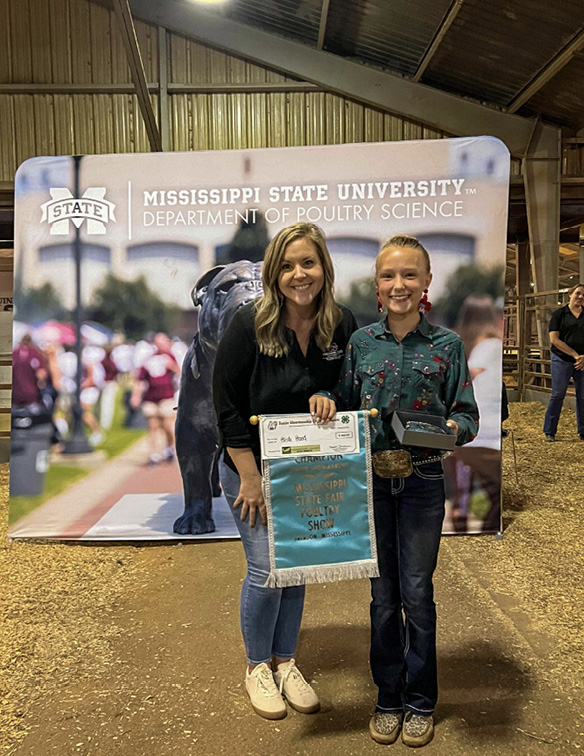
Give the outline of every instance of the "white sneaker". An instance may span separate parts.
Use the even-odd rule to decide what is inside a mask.
[[[251,672],[246,671],[246,689],[250,698],[252,706],[256,713],[267,719],[280,719],[285,717],[287,713],[286,705],[275,683],[272,671],[266,663],[261,663],[254,668]]]
[[[289,660],[290,661],[279,664],[274,674],[274,679],[280,690],[292,708],[302,713],[313,713],[320,710],[320,702],[316,694],[296,666],[294,658]]]

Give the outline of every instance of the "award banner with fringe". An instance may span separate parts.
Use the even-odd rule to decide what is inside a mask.
[[[262,469],[268,520],[270,572],[266,585],[276,587],[379,576],[373,510],[371,460],[368,411],[339,413],[331,423],[318,424],[310,414],[268,415],[259,418],[262,450]]]

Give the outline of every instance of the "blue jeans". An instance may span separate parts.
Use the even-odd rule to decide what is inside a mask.
[[[373,678],[379,689],[376,711],[395,713],[409,710],[424,715],[432,715],[437,699],[436,620],[432,578],[436,565],[444,514],[444,478],[441,462],[415,467],[410,477],[385,479],[374,475],[374,507],[380,577],[371,580],[372,597],[371,608],[371,644],[370,661]]]
[[[563,360],[552,352],[551,361],[552,392],[546,412],[543,430],[544,434],[554,436],[556,433],[563,402],[570,378],[573,378],[576,391],[576,401],[577,431],[580,435],[584,434],[584,371],[575,369],[574,363]]]
[[[294,657],[303,613],[305,586],[296,586],[285,588],[269,588],[264,585],[270,571],[267,528],[262,523],[258,513],[254,528],[249,526],[249,515],[243,523],[240,518],[241,508],[233,509],[233,504],[239,494],[240,478],[221,460],[219,467],[221,484],[241,537],[247,561],[247,573],[242,585],[240,608],[240,622],[248,664],[257,664],[270,661],[273,656],[288,659]]]

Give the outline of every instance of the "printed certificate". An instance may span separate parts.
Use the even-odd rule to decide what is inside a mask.
[[[343,412],[337,414],[334,420],[323,424],[317,423],[311,415],[305,414],[263,416],[260,425],[262,455],[264,459],[277,459],[289,456],[327,456],[333,454],[359,454],[360,448],[357,412]]]

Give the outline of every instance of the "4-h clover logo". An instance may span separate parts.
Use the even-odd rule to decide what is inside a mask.
[[[341,421],[343,424],[347,424],[351,421],[350,420],[349,416],[345,415],[343,417],[342,415]]]

